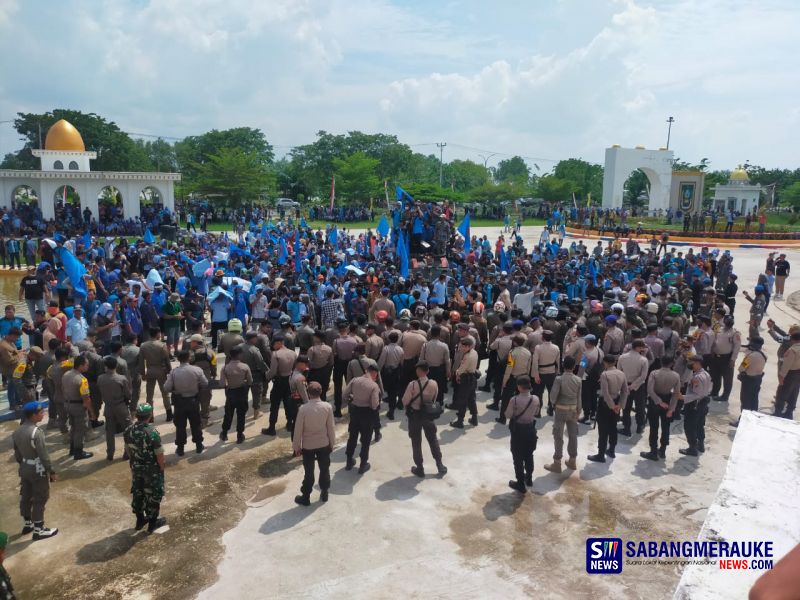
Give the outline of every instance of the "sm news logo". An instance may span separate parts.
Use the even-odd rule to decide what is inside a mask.
[[[588,538],[586,542],[586,571],[590,574],[617,574],[622,572],[622,540],[619,538]]]

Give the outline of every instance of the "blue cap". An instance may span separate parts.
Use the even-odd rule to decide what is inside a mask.
[[[26,412],[35,413],[42,409],[43,405],[37,401],[29,401],[23,405],[23,411]]]
[[[606,322],[614,322],[614,324],[617,320],[617,316],[615,315],[607,315],[605,319]]]
[[[595,342],[597,341],[597,339],[595,335],[591,334],[587,334],[583,339],[586,341]]]
[[[524,326],[524,322],[521,320],[517,320],[519,319],[512,321],[512,326],[515,327],[522,327]]]

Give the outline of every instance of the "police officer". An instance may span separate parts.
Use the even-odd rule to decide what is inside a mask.
[[[419,359],[423,346],[427,341],[427,337],[420,329],[420,323],[417,319],[410,321],[410,329],[404,332],[400,340],[399,344],[404,353],[404,360],[401,378],[401,384],[404,388],[415,376],[415,366]]]
[[[308,506],[310,502],[310,494],[314,484],[314,469],[315,461],[319,466],[320,501],[327,502],[330,483],[330,457],[335,441],[335,430],[332,406],[321,400],[321,385],[316,382],[311,382],[307,387],[308,401],[299,408],[296,421],[293,438],[293,449],[296,456],[303,456],[304,477],[301,487],[301,494],[295,497],[295,502],[301,505]]]
[[[501,385],[502,391],[501,400],[500,417],[495,420],[501,424],[505,424],[505,412],[511,397],[518,393],[516,384],[518,379],[524,376],[530,381],[529,375],[531,368],[531,363],[532,357],[530,351],[524,347],[526,340],[526,336],[521,333],[517,333],[511,336],[512,347],[507,356],[505,366],[502,370],[503,374]]]
[[[242,329],[242,323],[239,319],[235,318],[229,320],[227,326],[227,331],[220,337],[217,349],[218,351],[226,356],[226,359],[230,359],[230,350],[233,348],[245,342],[241,335]]]
[[[526,485],[532,486],[533,454],[536,447],[537,440],[535,415],[539,412],[541,405],[540,399],[535,395],[531,393],[531,380],[526,376],[521,376],[516,380],[517,394],[510,399],[503,415],[509,422],[511,450],[515,475],[515,479],[508,482],[509,487],[523,494],[527,491]]]
[[[564,360],[564,372],[556,378],[551,391],[554,399],[554,416],[553,425],[554,447],[553,463],[543,466],[546,470],[556,473],[561,473],[561,460],[563,453],[563,433],[566,425],[568,437],[567,449],[569,456],[565,463],[568,469],[576,470],[577,444],[577,418],[581,410],[581,392],[583,383],[580,377],[573,372],[576,362],[574,356],[567,356]]]
[[[96,416],[93,411],[88,381],[83,374],[89,369],[88,359],[84,355],[80,355],[73,360],[73,368],[65,372],[61,379],[61,387],[65,403],[70,425],[71,453],[75,460],[90,458],[94,454],[83,451],[84,439],[86,432],[86,418],[88,413],[90,420],[95,420]]]
[[[30,401],[23,405],[23,418],[21,424],[12,435],[15,459],[19,465],[20,487],[20,512],[24,522],[22,536],[32,532],[34,540],[46,539],[57,534],[59,529],[45,527],[44,522],[45,505],[49,497],[50,483],[56,481],[56,475],[46,448],[44,432],[37,427],[45,415],[42,406],[38,401]]]
[[[201,422],[199,399],[200,390],[209,384],[208,380],[200,367],[189,365],[190,351],[182,348],[177,354],[180,365],[170,372],[164,385],[166,392],[173,394],[173,405],[175,410],[174,421],[176,432],[176,453],[179,457],[184,455],[184,446],[187,440],[186,425],[188,420],[192,435],[192,440],[196,447],[196,453],[200,454],[204,450]]]
[[[798,396],[800,392],[800,331],[796,331],[790,335],[791,346],[785,351],[781,365],[778,372],[779,380],[779,387],[776,394],[775,411],[774,416],[792,419]]]
[[[190,364],[200,368],[209,382],[217,377],[217,354],[207,346],[202,335],[194,334],[189,338],[190,344]],[[210,419],[212,391],[210,385],[205,387],[201,387],[198,398],[200,407],[201,425],[203,428],[207,427]],[[216,410],[216,405],[212,410]]]
[[[309,370],[309,363],[308,359],[305,355],[301,355],[296,358],[294,368],[289,378],[289,396],[294,404],[293,411],[294,416],[290,432],[293,438],[294,432],[294,425],[299,408],[308,401],[308,397],[307,388],[308,384],[306,376]]]
[[[509,321],[502,325],[501,331],[489,346],[490,351],[495,353],[496,360],[496,364],[493,375],[493,402],[486,406],[488,410],[501,410],[501,404],[503,393],[507,360],[513,345],[512,339],[513,327]],[[490,375],[487,371],[486,385],[488,388]]]
[[[630,396],[622,415],[622,427],[618,433],[631,437],[631,409],[635,410],[636,414],[637,434],[643,433],[646,420],[645,410],[646,402],[646,382],[649,365],[645,355],[649,348],[642,339],[635,339],[631,344],[631,349],[618,358],[617,366],[625,375]]]
[[[320,384],[322,402],[327,402],[327,392],[330,384],[334,361],[333,351],[331,347],[325,343],[325,333],[319,329],[314,332],[313,345],[309,349],[307,354],[310,369],[308,373],[308,382],[316,382]]]
[[[447,391],[447,381],[451,362],[449,348],[441,339],[441,326],[437,325],[433,325],[430,330],[429,340],[423,346],[420,355],[420,360],[429,365],[429,377],[437,382],[438,390],[438,395],[437,402],[442,404],[444,399],[444,395]]]
[[[647,412],[647,417],[649,425],[649,438],[650,452],[640,452],[640,456],[647,459],[656,461],[660,458],[665,458],[666,447],[669,443],[670,423],[680,395],[680,375],[673,370],[674,359],[670,356],[664,356],[661,360],[661,367],[651,372],[648,377],[646,386],[648,407]],[[661,432],[660,443],[658,437],[660,427]]]
[[[710,375],[703,369],[703,357],[697,354],[688,357],[692,371],[683,399],[684,403],[684,429],[689,447],[678,449],[681,454],[691,456],[696,456],[705,450],[704,444],[705,434],[704,428],[705,422],[705,416],[710,399],[710,394],[712,387]]]
[[[245,346],[241,345],[230,349],[230,360],[227,360],[221,371],[220,382],[225,391],[226,398],[221,432],[219,436],[220,440],[227,441],[227,433],[231,426],[235,411],[237,420],[236,424],[237,438],[237,444],[243,443],[245,439],[244,432],[245,422],[248,405],[247,399],[249,388],[253,383],[253,378],[250,366],[241,360]],[[260,353],[253,347],[256,352],[260,357]]]
[[[403,390],[401,383],[401,372],[404,359],[404,351],[398,344],[400,334],[396,331],[392,331],[388,337],[388,343],[383,347],[377,363],[381,374],[381,378],[387,397],[388,406],[387,419],[394,420],[396,407],[400,396]]]
[[[337,419],[342,417],[341,409],[342,403],[342,387],[348,364],[353,357],[353,352],[356,346],[359,342],[355,337],[350,335],[347,322],[343,321],[338,324],[339,336],[333,342],[332,347],[334,358],[333,376],[334,390],[334,415]]]
[[[411,468],[411,472],[422,479],[425,475],[421,445],[422,433],[424,433],[429,445],[431,453],[436,463],[439,475],[444,476],[448,471],[442,460],[442,455],[437,437],[437,429],[433,418],[426,408],[432,406],[438,397],[437,383],[428,378],[429,367],[427,363],[421,362],[416,365],[416,379],[408,384],[402,398],[402,403],[406,408],[408,416],[408,433],[411,440],[413,461],[415,466]]]
[[[383,338],[377,334],[377,326],[373,323],[368,323],[366,327],[366,332],[367,336],[365,342],[365,353],[367,357],[377,361],[379,358],[382,350],[385,345]]]
[[[537,345],[532,353],[530,373],[534,383],[533,392],[542,402],[545,388],[548,392],[548,405],[547,412],[548,416],[553,416],[553,407],[550,393],[554,381],[560,367],[560,349],[553,341],[553,332],[545,329],[542,334],[542,343]]]
[[[600,376],[601,399],[598,403],[597,417],[598,437],[598,453],[587,457],[589,461],[604,463],[606,455],[615,458],[615,448],[617,441],[617,429],[616,425],[620,412],[624,409],[627,402],[629,392],[625,375],[622,371],[616,368],[616,357],[606,354],[603,358],[604,371]]]
[[[722,330],[716,333],[712,345],[709,366],[709,371],[712,381],[712,390],[711,395],[713,401],[728,401],[731,392],[733,380],[733,369],[741,347],[741,336],[734,326],[734,318],[731,314],[722,319],[723,326]],[[718,394],[722,386],[722,395]]]
[[[124,433],[126,449],[129,456],[132,476],[132,509],[136,517],[135,529],[138,531],[148,523],[148,532],[152,532],[166,524],[166,519],[159,516],[160,504],[164,494],[164,476],[165,460],[160,435],[152,425],[153,419],[153,408],[151,404],[145,403],[138,406],[136,412],[136,422],[128,427]],[[177,355],[186,357],[182,364],[188,367],[188,350],[181,350]]]
[[[362,474],[370,470],[369,451],[374,426],[373,413],[379,408],[381,396],[380,388],[377,383],[379,372],[377,365],[371,364],[367,368],[367,372],[362,376],[353,378],[344,389],[343,398],[349,405],[350,422],[348,429],[349,435],[346,448],[346,470],[351,470],[355,464],[354,455],[356,444],[360,441],[361,447],[358,473]]]
[[[165,382],[171,370],[169,347],[161,340],[161,330],[157,327],[151,327],[149,333],[151,339],[141,345],[139,355],[139,372],[146,383],[146,402],[152,406],[155,387],[157,383],[161,393],[166,414],[166,421],[170,422],[174,418],[169,396],[165,388]]]
[[[763,378],[766,361],[766,356],[762,350],[764,339],[759,336],[750,339],[739,367],[739,373],[738,377],[741,382],[741,411],[749,410],[758,411],[759,394]],[[739,423],[739,418],[730,424],[736,428]]]
[[[138,345],[136,336],[126,333],[123,337],[124,343],[119,358],[125,361],[127,365],[127,374],[131,387],[131,399],[129,406],[132,419],[135,418],[136,408],[140,399],[142,376],[139,369],[139,357],[140,349]]]
[[[261,404],[262,390],[266,382],[266,377],[269,367],[257,345],[259,338],[256,332],[252,331],[246,333],[245,338],[246,342],[241,348],[242,351],[240,360],[250,368],[252,378],[251,391],[254,414],[253,416],[254,420],[259,417]],[[248,405],[245,401],[245,411]]]
[[[603,370],[603,351],[597,345],[597,337],[590,333],[583,338],[584,350],[578,368],[578,376],[584,378],[581,390],[581,402],[583,417],[579,422],[583,424],[589,424],[596,415],[598,402],[597,397],[600,385],[600,376]]]
[[[273,340],[273,353],[269,371],[266,376],[268,381],[272,381],[273,386],[270,397],[270,410],[268,427],[262,429],[262,434],[276,436],[275,428],[281,403],[283,403],[285,416],[287,422],[286,427],[287,431],[292,431],[296,413],[297,404],[290,397],[289,379],[294,367],[296,357],[295,352],[284,347],[282,335],[277,334]]]
[[[105,406],[104,410],[106,431],[106,457],[108,461],[113,461],[115,449],[115,435],[119,432],[124,432],[131,423],[130,416],[131,388],[128,379],[117,372],[118,364],[117,358],[113,356],[106,356],[103,360],[106,372],[99,376],[97,385]],[[123,453],[123,459],[128,459],[127,453]]]
[[[453,427],[463,428],[463,422],[468,409],[470,413],[469,423],[477,427],[477,415],[476,392],[479,373],[478,371],[479,357],[477,352],[474,348],[476,338],[469,335],[460,339],[461,358],[459,362],[459,366],[455,369],[454,382],[453,408],[457,411],[456,419],[449,424]]]

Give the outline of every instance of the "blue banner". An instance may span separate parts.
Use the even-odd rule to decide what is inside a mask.
[[[153,244],[155,243],[155,239],[149,228],[145,231],[143,238],[143,239],[146,244]]]
[[[459,226],[457,231],[463,236],[465,241],[464,246],[465,251],[469,251],[471,247],[470,225],[471,223],[470,215],[466,214],[463,220]]]
[[[383,215],[376,229],[376,231],[380,236],[385,237],[389,234],[389,224],[387,219],[385,215]]]
[[[87,272],[84,266],[70,251],[63,247],[59,247],[60,259],[63,265],[64,269],[72,284],[75,295],[84,298],[87,296],[87,288],[84,276]]]
[[[400,259],[400,275],[405,278],[407,278],[409,273],[409,257],[404,234],[401,229],[399,234],[397,251]]]

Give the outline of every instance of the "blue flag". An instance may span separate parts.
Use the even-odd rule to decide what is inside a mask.
[[[338,242],[338,232],[336,227],[332,227],[334,228],[329,232],[328,237],[328,241],[334,246],[336,246]]]
[[[597,285],[597,269],[595,263],[593,259],[590,259],[588,267],[590,277],[591,277],[594,285]]]
[[[261,237],[265,239],[266,239],[267,235],[267,225],[266,221],[262,221],[261,233]]]
[[[305,217],[301,217],[300,222],[300,227],[304,229],[308,227]]]
[[[83,236],[82,239],[82,244],[83,244],[85,249],[91,248],[90,247],[92,243],[91,238],[89,231],[86,231]]]
[[[300,234],[299,230],[296,234],[294,246],[295,260],[295,270],[298,274],[302,272],[301,259],[301,253]]]
[[[509,261],[507,255],[503,246],[500,247],[499,257],[500,267],[501,271],[509,271]]]
[[[465,215],[463,220],[459,226],[457,231],[463,236],[465,241],[464,246],[465,251],[469,251],[471,247],[470,224],[470,217],[469,213]]]
[[[278,256],[278,265],[282,265],[286,263],[288,256],[288,251],[285,239],[281,237],[280,242],[280,248]]]
[[[402,203],[403,209],[405,210],[406,201],[413,202],[414,198],[399,186],[396,186],[396,200]]]
[[[400,257],[400,275],[405,278],[407,278],[409,273],[409,261],[408,250],[406,245],[405,237],[401,229],[398,237],[397,248],[399,259]]]
[[[153,244],[155,243],[155,239],[149,228],[145,230],[145,233],[143,239],[146,244]]]
[[[58,248],[60,255],[60,259],[73,287],[74,293],[84,299],[87,295],[87,287],[84,278],[86,271],[84,266],[70,251],[63,247]]]
[[[385,237],[389,234],[389,226],[388,221],[385,215],[383,215],[376,229],[376,231],[380,236]]]

